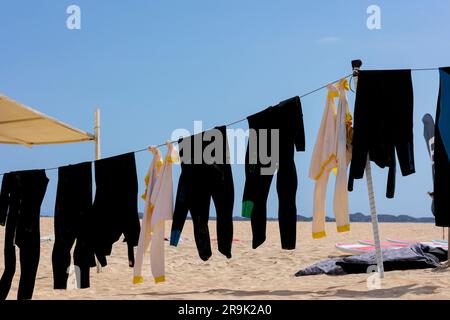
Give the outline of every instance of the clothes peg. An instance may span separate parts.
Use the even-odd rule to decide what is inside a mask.
[[[179,163],[180,161],[180,159],[178,151],[174,146],[173,142],[171,141],[166,141],[166,145],[168,149],[168,154],[166,158],[166,160],[170,162],[171,163]]]
[[[152,146],[148,146],[147,149],[150,153],[151,152],[155,153],[157,149],[156,147]]]
[[[328,97],[331,98],[335,98],[339,97],[339,92],[336,87],[336,86],[332,84],[328,84],[327,86],[328,92]]]
[[[338,88],[342,88],[346,90],[349,90],[350,88],[348,80],[345,78],[344,78],[340,80],[337,85]]]

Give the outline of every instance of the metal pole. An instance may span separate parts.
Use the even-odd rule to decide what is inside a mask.
[[[374,240],[375,241],[376,253],[377,265],[380,277],[380,278],[384,278],[384,269],[382,253],[379,231],[378,221],[375,203],[375,197],[373,187],[373,183],[371,171],[371,165],[369,157],[368,157],[365,170],[369,197],[372,224]]]
[[[367,183],[369,199],[371,216],[372,226],[375,245],[376,251],[376,256],[378,272],[381,279],[384,278],[384,269],[382,253],[378,222],[375,201],[375,197],[374,193],[370,159],[368,154],[365,171]],[[357,91],[358,76],[359,70],[362,65],[362,60],[356,60],[352,62],[353,73],[355,85]]]

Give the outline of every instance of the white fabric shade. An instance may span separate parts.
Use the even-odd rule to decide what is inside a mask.
[[[88,141],[95,141],[95,136],[86,132],[77,129],[35,110],[21,104],[5,96],[0,94],[0,143],[5,144],[17,144],[29,146],[37,145],[58,144]]]

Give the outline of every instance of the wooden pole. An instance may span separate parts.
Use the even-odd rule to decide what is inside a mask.
[[[378,222],[375,201],[372,176],[371,171],[371,167],[370,158],[368,154],[366,165],[365,172],[367,183],[369,199],[371,216],[373,233],[376,250],[376,256],[378,272],[381,279],[384,278],[384,269],[382,253]],[[358,76],[359,70],[362,65],[361,59],[352,61],[353,74],[355,85],[357,91]]]
[[[100,121],[101,121],[100,117],[101,115],[100,110],[98,107],[95,112],[95,124],[94,128],[95,138],[95,160],[97,160],[101,159],[101,128]]]
[[[94,126],[95,142],[95,160],[100,160],[101,158],[101,113],[99,108],[97,108],[95,112],[95,122]],[[102,271],[102,267],[99,261],[96,258],[97,272],[97,273],[101,273]]]

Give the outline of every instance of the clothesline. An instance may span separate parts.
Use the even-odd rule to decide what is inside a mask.
[[[334,84],[339,82],[342,79],[346,79],[352,76],[352,74],[350,74],[346,76],[341,78],[340,79],[329,83],[309,92],[304,94],[300,96],[300,98],[304,98],[305,97],[321,90],[325,88],[330,84]],[[230,123],[224,125],[225,127],[229,127],[239,123],[243,122],[247,120],[247,118],[242,118],[242,119],[234,121]],[[133,152],[136,153],[147,151],[147,148],[143,149],[141,149],[139,150]],[[157,148],[160,147],[164,146],[166,143],[162,143],[162,144],[156,146]],[[173,143],[177,143],[179,141],[177,140],[174,140],[169,142]],[[208,131],[210,130],[206,130],[204,131]]]
[[[313,90],[299,96],[301,98],[303,98],[315,93],[323,89],[327,88],[328,85],[338,83],[340,80],[349,78],[353,77],[353,73],[340,78],[337,80],[328,83]],[[438,67],[434,67],[432,68],[418,68],[408,69],[406,70],[417,71],[435,71],[440,69]],[[242,118],[242,119],[231,122],[232,123],[225,124],[226,127],[229,127],[245,121],[248,119],[246,118]],[[148,150],[148,147],[145,148],[133,151],[128,152],[130,153],[139,153],[144,152]],[[53,168],[49,168],[43,169],[46,171],[52,171],[57,170],[60,168],[58,167],[51,167]],[[153,146],[157,148],[162,147],[166,145],[166,143],[161,143],[162,144],[160,144],[156,146]],[[177,140],[172,140],[174,141],[170,141],[170,143],[176,143],[179,141]],[[5,175],[5,173],[0,173],[0,177]],[[92,163],[96,161],[85,161],[87,162],[91,162]],[[207,131],[209,130],[204,130]]]
[[[346,79],[352,76],[352,74],[351,74],[344,76],[335,81],[326,84],[318,88],[304,94],[300,96],[300,98],[304,98],[305,97],[321,90],[325,88],[330,84],[334,84],[339,82],[342,79]],[[246,121],[247,117],[242,119],[238,120],[232,122],[225,125],[227,127],[229,127],[242,122]],[[133,151],[130,151],[130,153],[139,153],[144,152],[148,150],[148,146],[146,148]],[[43,169],[46,171],[52,171],[57,170],[60,168],[58,167],[51,167],[53,168],[49,168]],[[162,143],[160,144],[155,146],[153,146],[157,148],[162,147],[166,145],[166,143]],[[179,141],[177,140],[174,140],[169,142],[173,143],[177,143]],[[0,176],[4,176],[6,174],[1,172]],[[85,161],[87,162],[91,162],[92,163],[96,161]]]

